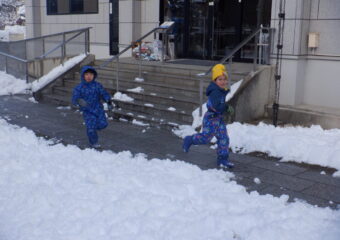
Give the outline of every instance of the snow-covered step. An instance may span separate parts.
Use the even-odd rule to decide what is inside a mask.
[[[143,113],[143,114],[121,109],[122,108],[114,108],[113,111],[114,117],[120,120],[121,121],[128,121],[132,123],[133,124],[143,126],[155,126],[168,129],[171,129],[180,125],[180,123],[174,122],[170,120],[169,119],[156,117],[153,115]]]
[[[136,100],[143,101],[149,103],[160,104],[168,106],[177,108],[181,108],[186,111],[191,112],[200,104],[196,101],[192,101],[192,99],[181,96],[176,95],[172,95],[164,93],[158,93],[146,91],[142,87],[138,87],[120,91]],[[71,96],[73,89],[71,88],[66,88],[62,86],[53,86],[53,93],[61,95],[67,95]],[[107,89],[111,94],[115,94],[114,90]]]
[[[129,102],[120,100],[114,99],[115,104],[119,106],[119,108],[120,108],[126,111],[129,111],[137,115],[142,114],[148,114],[158,118],[164,118],[169,119],[169,121],[178,123],[183,124],[188,124],[192,122],[192,117],[191,112],[187,112],[186,110],[182,109],[176,109],[175,107],[156,104],[146,103],[141,101],[135,100]]]

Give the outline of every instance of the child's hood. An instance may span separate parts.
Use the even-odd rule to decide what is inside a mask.
[[[93,72],[94,73],[94,77],[93,81],[96,80],[97,76],[97,72],[94,67],[90,66],[83,66],[81,70],[81,82],[86,83],[85,79],[84,78],[84,73],[89,70]]]
[[[228,89],[226,90],[219,87],[215,82],[211,82],[207,88],[206,91],[206,96],[208,96],[214,91],[219,91],[224,94],[228,93],[229,90]]]

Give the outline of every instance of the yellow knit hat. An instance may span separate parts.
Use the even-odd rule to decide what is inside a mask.
[[[220,64],[217,64],[213,67],[212,72],[212,81],[215,81],[216,78],[224,74],[228,80],[228,75],[224,65]]]

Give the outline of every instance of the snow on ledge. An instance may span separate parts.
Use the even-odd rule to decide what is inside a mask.
[[[66,61],[64,64],[54,68],[47,74],[43,76],[37,80],[33,81],[31,86],[33,87],[31,88],[33,92],[36,92],[50,83],[55,80],[55,78],[59,76],[75,66],[85,59],[86,55],[87,54],[81,54]]]

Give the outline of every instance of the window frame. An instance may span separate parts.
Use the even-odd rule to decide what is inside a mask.
[[[71,12],[71,2],[73,0],[67,0],[69,3],[69,10],[70,12],[68,13],[51,13],[49,10],[49,2],[52,0],[46,0],[46,15],[56,16],[57,15],[76,15],[93,14],[99,14],[99,0],[95,0],[96,1],[97,9],[97,11],[95,12],[84,12],[86,11],[80,12]],[[93,0],[91,0],[93,1],[95,1]]]

